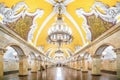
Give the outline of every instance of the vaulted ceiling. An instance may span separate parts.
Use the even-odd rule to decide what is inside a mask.
[[[72,33],[73,39],[72,43],[67,45],[63,45],[62,48],[64,52],[64,56],[68,57],[72,55],[74,53],[75,49],[75,47],[79,46],[83,47],[83,46],[88,44],[93,40],[104,32],[110,28],[106,28],[106,27],[107,26],[111,27],[113,25],[117,22],[118,22],[120,17],[119,17],[117,13],[115,17],[116,17],[115,21],[111,21],[104,19],[105,18],[101,16],[101,14],[106,16],[110,19],[112,19],[112,18],[109,14],[108,15],[106,10],[108,9],[108,11],[111,7],[115,7],[113,8],[117,9],[117,7],[116,3],[120,1],[120,0],[96,0],[98,1],[92,0],[62,0],[63,2],[67,2],[65,3],[66,11],[63,15],[63,19],[66,24],[72,29]],[[24,20],[19,21],[16,26],[20,25],[23,21],[24,24],[21,26],[23,27],[21,30],[25,29],[24,28],[23,25],[26,28],[28,28],[27,24],[29,24],[29,28],[28,30],[22,31],[18,34],[20,35],[22,34],[21,38],[22,37],[29,41],[30,43],[31,44],[37,47],[41,46],[45,48],[42,50],[46,53],[45,54],[50,56],[51,57],[55,55],[54,51],[55,52],[57,48],[57,46],[52,44],[49,44],[46,39],[48,35],[48,30],[51,26],[56,20],[57,15],[54,11],[55,1],[58,1],[56,0],[24,0],[24,2],[21,2],[21,0],[0,0],[0,3],[5,5],[5,8],[9,8],[10,9],[14,12],[16,11],[16,13],[12,16],[15,16],[21,13],[21,16],[23,16],[18,18],[17,21],[21,19],[20,18],[24,19],[27,17],[23,18],[26,14],[29,17],[29,16],[33,16],[32,17],[25,19],[28,20],[32,20],[33,23],[32,24],[30,23],[31,21],[24,22]],[[0,13],[0,22],[1,22],[8,25],[8,26],[12,26],[16,24],[16,20],[12,22],[4,23],[3,21],[4,17],[1,11]],[[94,36],[90,36],[90,32],[89,31],[91,30],[93,34]],[[96,24],[93,24],[95,20],[97,24],[97,25],[97,29],[96,27],[93,26],[96,26]],[[16,7],[19,9],[18,10],[16,9],[15,8],[18,3],[20,5]],[[96,33],[98,32],[94,32],[96,29],[100,32],[97,34]],[[105,25],[107,25],[104,27],[103,26],[105,24],[99,24],[102,23],[103,23],[106,22]],[[19,29],[21,28],[17,28],[17,32],[21,31],[20,30]],[[94,16],[98,17],[97,19],[93,18],[92,17]],[[97,6],[96,8],[96,4],[98,4],[101,6]],[[26,39],[26,36],[31,38]],[[103,28],[99,28],[101,25]],[[89,20],[87,23],[86,20]],[[16,28],[14,29],[16,32]],[[13,25],[9,24],[12,23]],[[95,10],[97,12],[94,12]],[[33,13],[37,12],[36,13],[36,14]],[[87,26],[87,28],[84,27]],[[119,5],[118,6],[120,9]],[[90,17],[87,16],[92,16]],[[89,28],[90,30],[88,30]],[[31,34],[30,32],[31,30]],[[24,34],[26,34],[25,36]],[[31,36],[32,34],[32,38]],[[70,1],[72,2],[69,2]],[[93,10],[94,8],[94,11]],[[112,15],[112,12],[111,13]],[[91,20],[93,21],[90,21]],[[100,30],[102,31],[99,31]]]

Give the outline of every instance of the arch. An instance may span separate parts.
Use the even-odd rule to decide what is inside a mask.
[[[3,69],[5,73],[9,71],[19,70],[19,62],[20,58],[19,57],[19,53],[15,50],[16,49],[10,46],[9,46],[5,48],[8,50],[5,52],[3,57],[4,61],[3,62],[3,67],[4,65]],[[11,66],[11,67],[10,68],[10,66]],[[8,69],[8,67],[9,67],[9,68]],[[9,74],[10,74],[10,73],[9,72]]]
[[[23,49],[18,45],[14,43],[9,43],[11,44],[7,44],[4,48],[9,49],[6,51],[9,51],[5,53],[4,56],[4,65],[3,63],[4,67],[4,72],[10,71],[19,70],[20,72],[20,67],[22,67],[18,64],[21,64],[18,62],[20,62],[22,58],[20,57],[25,57],[26,55],[24,53]],[[12,66],[9,68],[7,67]],[[7,70],[7,68],[8,68],[8,69]]]
[[[35,56],[34,52],[31,52],[29,55],[31,58],[32,59],[36,58],[36,54]]]
[[[103,44],[97,48],[94,54],[95,55],[100,55],[101,56],[103,51],[109,46],[113,46],[111,47],[116,48],[114,46],[108,43],[104,44]]]
[[[50,56],[52,53],[53,52],[57,49],[55,48],[49,48],[46,52],[46,56],[49,57],[50,57]],[[63,48],[64,53],[65,51],[68,56],[69,57],[70,57],[74,54],[71,53],[73,53],[69,48],[65,48],[64,50]]]
[[[39,61],[42,61],[42,57],[40,55],[37,57]]]
[[[77,57],[77,61],[81,60],[81,56],[80,55]]]
[[[45,53],[48,58],[49,56],[53,50],[53,48],[49,48]]]
[[[4,48],[7,48],[9,45],[11,47],[17,52],[18,56],[26,56],[26,54],[25,54],[23,49],[18,45],[15,43],[11,43],[7,44]]]
[[[83,57],[87,58],[89,55],[88,51],[87,53],[86,51],[83,56]]]
[[[105,69],[110,70],[111,70],[111,66],[112,68],[112,70],[115,71],[116,69],[116,56],[117,58],[116,54],[113,49],[115,48],[115,47],[109,44],[104,44],[100,46],[99,46],[96,50],[94,55],[97,57],[92,60],[97,60],[95,59],[99,60],[99,62],[103,70],[107,70]]]

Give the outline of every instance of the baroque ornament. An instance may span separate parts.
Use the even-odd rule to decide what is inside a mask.
[[[20,17],[24,18],[26,16],[24,15],[30,16],[34,16],[33,22],[31,28],[30,26],[30,30],[28,34],[28,41],[30,42],[32,40],[34,31],[37,25],[35,21],[36,19],[37,18],[42,16],[44,12],[43,10],[39,9],[35,10],[37,11],[33,13],[30,13],[27,11],[29,8],[26,4],[25,2],[21,2],[17,3],[14,7],[13,5],[12,8],[9,8],[2,3],[0,3],[0,16],[2,17],[2,21],[0,21],[0,22],[4,24],[11,23],[17,21]],[[18,11],[21,10],[20,12]]]
[[[120,15],[120,2],[117,2],[115,7],[110,7],[106,5],[101,2],[95,2],[95,3],[91,8],[91,12],[86,12],[81,8],[76,10],[76,14],[79,16],[84,16],[82,17],[93,15],[93,14],[96,15],[97,18],[98,16],[104,20],[108,22],[117,23],[119,22],[118,18]],[[97,9],[100,8],[105,12],[103,13]]]
[[[48,36],[47,40],[49,43],[58,44],[60,46],[63,44],[67,44],[71,43],[73,38],[72,37],[72,31],[62,19],[62,15],[64,12],[65,7],[62,5],[62,2],[57,2],[57,6],[55,7],[54,7],[56,11],[57,17],[57,21],[54,23],[53,24],[51,28],[49,28],[48,32]]]
[[[101,2],[95,2],[93,6],[91,7],[91,11],[90,12],[86,12],[81,8],[76,10],[76,14],[80,17],[81,17],[85,20],[84,21],[82,25],[84,28],[87,35],[87,39],[90,40],[92,39],[91,31],[88,29],[90,28],[88,24],[86,23],[88,23],[86,17],[84,16],[88,16],[95,15],[97,17],[99,17],[105,21],[107,22],[111,22],[111,23],[115,24],[119,22],[119,19],[118,19],[120,16],[120,2],[117,2],[115,7],[110,7],[106,5]],[[103,13],[97,9],[100,8],[105,12]]]

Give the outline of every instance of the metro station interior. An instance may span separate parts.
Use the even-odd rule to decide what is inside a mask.
[[[120,0],[0,0],[0,80],[120,80]]]

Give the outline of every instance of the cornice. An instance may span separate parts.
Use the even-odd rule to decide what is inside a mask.
[[[89,45],[85,46],[76,52],[75,55],[71,56],[72,57],[79,55],[79,53],[83,52],[87,49],[96,44],[107,38],[120,30],[120,22],[115,25],[110,29],[100,36],[90,43]]]
[[[1,31],[6,34],[10,36],[15,39],[21,43],[26,44],[26,46],[32,49],[36,52],[36,50],[39,54],[40,52],[40,55],[46,57],[45,55],[36,48],[23,39],[21,37],[11,30],[6,26],[2,24],[0,24],[0,31]]]

